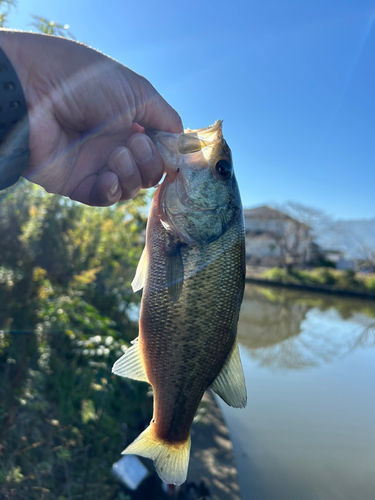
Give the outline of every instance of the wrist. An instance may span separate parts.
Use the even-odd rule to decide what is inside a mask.
[[[28,148],[29,138],[29,126],[26,100],[18,74],[14,67],[13,63],[4,49],[0,46],[0,107],[1,111],[0,116],[0,190],[12,185],[18,180],[20,175],[28,166],[28,160],[30,152]]]
[[[16,72],[24,92],[26,92],[28,77],[30,62],[30,56],[26,54],[25,47],[28,47],[29,40],[25,39],[24,35],[29,35],[26,33],[2,29],[0,31],[0,46],[8,58]]]

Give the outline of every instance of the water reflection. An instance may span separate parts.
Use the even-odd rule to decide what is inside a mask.
[[[246,347],[251,358],[258,361],[262,366],[283,369],[300,369],[314,366],[331,361],[337,357],[341,357],[355,349],[375,346],[375,309],[374,302],[296,292],[287,290],[247,286],[245,292],[238,332],[240,345]]]
[[[373,500],[375,489],[375,407],[373,393],[375,376],[375,302],[291,291],[284,289],[247,286],[239,324],[239,338],[241,355],[248,392],[248,406],[243,410],[232,409],[218,400],[231,432],[239,475],[242,500]]]

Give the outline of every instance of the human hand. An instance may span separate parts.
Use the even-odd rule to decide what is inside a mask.
[[[160,95],[147,80],[116,61],[82,44],[58,37],[20,32],[0,31],[1,45],[17,73],[27,101],[30,128],[29,147],[31,152],[28,169],[21,174],[29,180],[42,186],[50,193],[57,193],[89,205],[106,206],[134,197],[141,188],[148,188],[157,184],[163,174],[164,164],[159,152],[152,142],[143,132],[146,127],[177,133],[183,131],[180,117]]]

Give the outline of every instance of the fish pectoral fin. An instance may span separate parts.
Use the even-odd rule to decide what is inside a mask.
[[[125,351],[124,355],[117,360],[114,364],[111,372],[122,377],[125,377],[140,381],[149,382],[140,353],[138,338],[132,341],[132,345]]]
[[[244,408],[247,403],[247,396],[246,387],[237,341],[235,341],[234,345],[225,362],[221,371],[212,384],[211,389],[225,401],[229,405],[236,408]]]
[[[190,435],[185,443],[172,444],[164,442],[158,439],[153,434],[151,426],[149,426],[121,453],[124,454],[136,454],[153,460],[155,468],[159,476],[165,483],[179,485],[186,481],[190,454]]]
[[[146,247],[145,247],[140,258],[137,268],[135,276],[131,284],[134,293],[135,292],[141,290],[144,286],[146,275],[148,260],[146,249]]]
[[[184,275],[183,263],[180,248],[178,245],[173,251],[166,254],[166,268],[167,284],[169,293],[171,300],[175,303],[179,298],[182,290]]]

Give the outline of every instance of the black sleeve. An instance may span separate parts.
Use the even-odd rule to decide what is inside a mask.
[[[0,49],[0,190],[8,187],[17,182],[22,172],[27,168],[30,151],[28,148],[29,136],[29,127],[26,102],[24,94],[16,72],[4,52]]]

